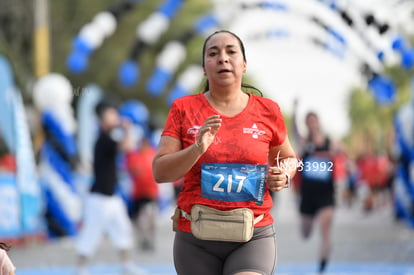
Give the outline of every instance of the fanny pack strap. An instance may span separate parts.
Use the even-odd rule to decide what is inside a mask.
[[[190,214],[181,209],[180,208],[181,215],[186,219],[190,221],[192,221],[191,216]]]
[[[181,215],[186,219],[190,221],[192,221],[191,216],[190,214],[181,209],[180,208]],[[254,220],[253,224],[255,224],[259,222],[264,218],[264,214],[260,214],[262,215],[257,216]]]

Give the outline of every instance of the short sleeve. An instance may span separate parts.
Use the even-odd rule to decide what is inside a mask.
[[[275,105],[274,112],[274,122],[272,123],[272,127],[273,137],[270,143],[270,147],[280,146],[285,140],[287,136],[287,131],[285,122],[279,106],[276,102]]]
[[[170,136],[174,137],[178,139],[181,139],[181,129],[182,117],[182,113],[178,105],[175,100],[171,106],[169,113],[166,120],[166,123],[163,130],[162,135]]]

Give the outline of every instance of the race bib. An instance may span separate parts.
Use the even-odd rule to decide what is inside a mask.
[[[332,177],[333,167],[333,162],[326,158],[318,157],[308,157],[303,161],[303,165],[300,170],[301,170],[303,174],[303,178],[308,180],[324,182],[328,182],[330,181]]]
[[[202,196],[211,199],[223,201],[253,201],[260,206],[263,202],[267,166],[265,165],[239,164],[227,163],[204,163],[201,167],[202,172],[201,177],[201,182]]]

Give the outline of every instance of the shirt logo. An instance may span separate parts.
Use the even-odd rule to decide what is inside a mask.
[[[248,134],[252,135],[252,138],[257,139],[258,139],[260,135],[264,135],[266,132],[262,130],[258,129],[256,123],[254,123],[251,128],[243,128],[243,134]]]

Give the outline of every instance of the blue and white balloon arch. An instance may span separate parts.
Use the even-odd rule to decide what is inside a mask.
[[[228,8],[224,11],[209,12],[194,22],[194,27],[184,30],[180,36],[166,43],[156,59],[156,66],[151,77],[147,80],[146,89],[151,96],[158,97],[163,93],[167,85],[176,77],[176,82],[173,89],[168,92],[168,104],[176,98],[191,92],[202,80],[202,71],[194,64],[178,73],[179,65],[185,61],[187,44],[196,36],[204,36],[216,29],[225,28],[236,15],[243,16],[244,11],[254,9],[260,9],[293,14],[310,22],[330,36],[330,41],[309,35],[314,45],[324,48],[327,53],[339,54],[347,52],[360,64],[356,69],[362,71],[368,84],[379,104],[391,104],[395,98],[395,84],[383,74],[384,65],[388,65],[385,47],[391,48],[393,52],[400,55],[400,66],[404,69],[411,69],[414,64],[414,51],[410,46],[407,40],[389,23],[378,19],[373,12],[363,11],[340,4],[340,1],[315,1],[315,3],[325,7],[325,12],[333,14],[343,22],[342,27],[325,21],[320,15],[306,13],[289,1],[249,1],[245,3],[237,1],[228,1]],[[131,47],[127,59],[119,66],[118,77],[121,86],[129,89],[138,83],[140,76],[139,58],[149,46],[153,46],[168,29],[170,21],[174,18],[185,1],[177,0],[166,0],[158,8],[136,27],[136,39]],[[116,29],[116,23],[120,16],[125,16],[126,12],[137,6],[140,1],[126,1],[119,6],[100,13],[89,23],[82,28],[79,35],[74,39],[72,53],[68,56],[67,65],[69,70],[74,73],[83,73],[87,67],[87,59]],[[353,33],[368,50],[363,53],[372,55],[367,59],[348,43],[343,24],[347,28],[346,33]],[[263,38],[280,38],[291,39],[296,36],[289,35],[289,29],[267,30]],[[365,34],[369,32],[375,36],[376,40]],[[332,39],[337,41],[336,45],[332,45]],[[281,32],[286,35],[280,36]]]

